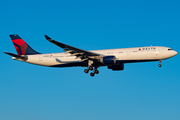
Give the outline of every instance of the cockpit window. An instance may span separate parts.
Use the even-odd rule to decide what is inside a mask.
[[[174,49],[168,49],[169,51]]]

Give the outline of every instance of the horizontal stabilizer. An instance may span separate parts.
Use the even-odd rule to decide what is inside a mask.
[[[28,59],[28,57],[26,56],[22,56],[11,53],[8,52],[4,52],[4,53],[9,55],[18,59],[20,59],[24,60],[24,61]]]

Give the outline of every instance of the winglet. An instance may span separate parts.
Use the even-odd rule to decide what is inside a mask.
[[[45,35],[44,34],[45,38],[49,41],[50,41],[54,40],[49,37],[50,36]]]

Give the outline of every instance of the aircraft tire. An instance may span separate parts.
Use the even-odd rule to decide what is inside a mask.
[[[93,70],[93,67],[91,66],[90,65],[89,70]]]
[[[93,78],[95,74],[94,73],[90,73],[90,74]]]
[[[160,64],[157,66],[162,67],[162,65]]]
[[[99,71],[97,70],[94,71],[95,74],[99,74]]]
[[[90,71],[86,69],[85,68],[84,72],[87,73]]]

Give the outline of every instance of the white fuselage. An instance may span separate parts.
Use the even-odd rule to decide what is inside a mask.
[[[122,61],[123,63],[134,62],[140,62],[151,61],[155,61],[167,59],[176,55],[178,53],[170,48],[166,47],[153,46],[149,46],[151,47],[143,47],[129,48],[115,49],[99,50],[89,51],[91,52],[100,54],[103,56],[115,56],[117,61]],[[59,53],[51,53],[49,54],[44,54],[28,55],[27,54],[28,58],[25,62],[45,66],[53,66],[57,65],[73,63],[82,62],[80,58],[76,58],[76,56],[71,56],[71,54]],[[19,60],[22,61],[24,60],[18,59],[15,60]],[[13,56],[13,59],[16,59],[14,58]]]

